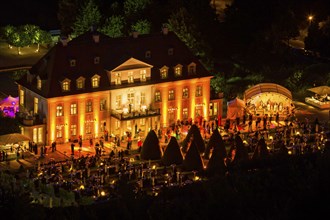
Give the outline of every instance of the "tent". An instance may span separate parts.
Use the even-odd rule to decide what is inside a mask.
[[[245,106],[245,102],[242,100],[238,98],[236,98],[228,102],[227,103],[227,119],[236,119],[238,117],[242,118],[244,113]]]
[[[14,133],[10,134],[2,135],[0,137],[0,144],[11,144],[20,142],[24,141],[28,141],[32,140],[28,137],[22,134],[18,133]]]
[[[323,96],[324,95],[329,95],[330,93],[330,87],[328,86],[317,86],[319,87],[315,87],[308,89],[307,90],[319,95]]]

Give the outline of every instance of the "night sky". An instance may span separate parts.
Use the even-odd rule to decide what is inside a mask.
[[[6,1],[2,1],[0,7],[0,26],[4,26],[9,24],[14,26],[28,24],[32,24],[37,25],[46,30],[59,29],[59,24],[57,18],[58,0],[8,0]]]

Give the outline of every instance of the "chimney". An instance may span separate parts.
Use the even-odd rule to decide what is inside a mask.
[[[133,38],[138,38],[139,32],[137,31],[133,31],[132,36],[133,34]]]
[[[162,33],[165,35],[169,34],[168,33],[168,27],[164,25],[162,28]]]
[[[93,39],[95,43],[99,43],[100,39],[100,35],[96,33],[93,34]]]
[[[64,47],[67,46],[68,42],[68,38],[64,36],[62,36],[61,38],[60,36],[60,41]]]

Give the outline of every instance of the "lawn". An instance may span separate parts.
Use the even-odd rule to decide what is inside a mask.
[[[10,68],[24,66],[30,66],[36,63],[41,57],[47,53],[48,49],[44,46],[40,46],[40,51],[36,53],[37,47],[37,45],[33,45],[26,47],[21,48],[21,53],[22,54],[18,55],[18,51],[16,47],[9,47],[8,44],[3,41],[0,40],[0,73],[2,69]]]

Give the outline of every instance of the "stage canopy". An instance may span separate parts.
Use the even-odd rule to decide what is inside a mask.
[[[319,87],[315,87],[308,89],[307,90],[319,95],[323,96],[324,95],[330,95],[330,87],[328,86],[317,86]]]
[[[272,83],[263,83],[255,85],[251,88],[246,90],[244,94],[244,98],[247,106],[247,111],[253,114],[258,115],[265,115],[263,114],[273,115],[277,113],[286,115],[290,114],[293,108],[292,99],[292,95],[290,91],[284,87],[280,85]]]

